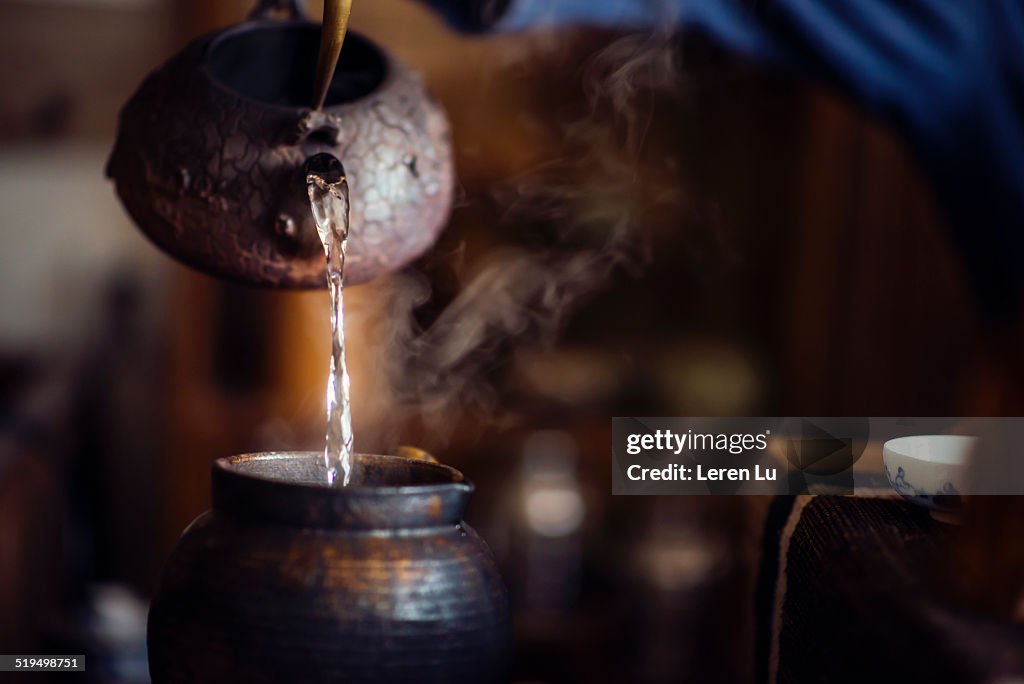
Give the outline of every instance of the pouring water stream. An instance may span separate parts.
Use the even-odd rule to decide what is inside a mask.
[[[353,466],[353,439],[350,394],[350,381],[345,354],[344,310],[343,297],[344,271],[349,225],[349,192],[343,164],[332,155],[322,152],[306,161],[306,183],[312,214],[325,251],[327,276],[331,302],[332,353],[327,386],[327,424],[324,460],[327,485],[336,486],[340,473],[342,486],[347,486],[351,481]],[[322,109],[341,53],[351,9],[352,0],[325,0],[319,52],[314,83],[314,110]]]
[[[349,225],[349,192],[344,169],[340,161],[330,154],[322,153],[310,158],[306,164],[306,182],[310,205],[320,239],[324,247],[327,264],[327,275],[331,304],[332,353],[327,388],[327,425],[324,461],[328,486],[337,485],[340,473],[342,486],[350,484],[353,467],[353,439],[350,396],[350,379],[346,363],[343,295],[344,271]]]

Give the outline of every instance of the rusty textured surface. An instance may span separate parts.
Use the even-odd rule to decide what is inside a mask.
[[[126,209],[147,237],[179,260],[217,276],[273,287],[324,287],[324,255],[310,215],[302,168],[307,157],[327,151],[341,159],[348,171],[353,203],[346,280],[354,285],[403,266],[429,248],[448,217],[452,197],[453,171],[447,119],[416,73],[378,50],[385,65],[383,81],[366,96],[317,110],[255,99],[221,83],[210,66],[211,47],[251,32],[308,32],[316,30],[309,22],[254,20],[196,40],[147,78],[121,111],[118,137],[106,169]],[[371,44],[351,32],[347,43]]]
[[[270,454],[221,459],[213,468],[213,507],[189,526],[172,555],[151,608],[149,630],[150,670],[155,684],[167,682],[461,682],[483,684],[507,680],[509,629],[507,597],[490,551],[476,533],[460,520],[472,487],[458,472],[438,464],[395,457],[359,455],[363,484],[346,490],[315,484],[320,453]]]

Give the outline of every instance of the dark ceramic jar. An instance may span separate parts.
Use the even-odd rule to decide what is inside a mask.
[[[417,74],[357,33],[348,33],[322,112],[311,109],[320,27],[295,13],[287,22],[262,18],[276,3],[265,3],[253,19],[198,39],[148,77],[121,110],[117,139],[106,169],[124,205],[139,228],[161,248],[182,261],[217,276],[273,287],[325,287],[324,254],[310,214],[303,169],[307,158],[324,151],[340,159],[347,171],[352,206],[345,282],[354,285],[405,265],[432,245],[447,218],[452,200],[453,171],[448,124],[444,113]]]
[[[148,638],[152,682],[271,682],[482,683],[506,681],[509,643],[509,618],[505,590],[488,547],[460,518],[473,486],[457,471],[444,465],[399,457],[359,455],[357,465],[360,481],[349,488],[330,488],[320,483],[319,453],[250,454],[216,461],[213,470],[213,507],[189,525],[170,558],[150,612]]]

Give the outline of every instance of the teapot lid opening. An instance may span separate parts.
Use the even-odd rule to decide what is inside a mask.
[[[303,109],[311,107],[319,41],[320,25],[307,22],[265,22],[249,22],[227,30],[213,40],[206,55],[206,65],[213,78],[226,88],[247,98],[271,105]],[[350,31],[345,40],[340,58],[325,101],[327,107],[354,102],[377,90],[386,78],[388,70],[387,58],[379,48],[363,36]]]

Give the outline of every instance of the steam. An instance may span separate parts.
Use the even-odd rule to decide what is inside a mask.
[[[588,297],[602,289],[618,268],[638,274],[649,261],[647,217],[667,202],[676,202],[679,189],[645,177],[639,165],[656,95],[678,89],[681,82],[677,50],[669,35],[659,34],[621,36],[598,52],[583,70],[582,84],[588,111],[583,117],[563,126],[564,147],[557,158],[506,184],[496,192],[496,200],[507,209],[506,222],[540,224],[549,232],[539,244],[522,244],[498,250],[467,274],[455,298],[425,329],[418,325],[413,312],[431,297],[426,277],[411,271],[393,276],[388,288],[386,309],[391,329],[385,332],[394,360],[390,365],[392,401],[420,412],[432,432],[440,429],[463,411],[494,412],[498,407],[497,395],[487,375],[514,348],[525,343],[548,345],[555,342],[570,313]]]

